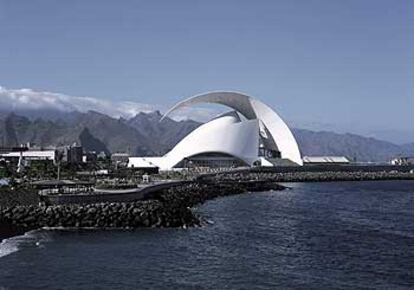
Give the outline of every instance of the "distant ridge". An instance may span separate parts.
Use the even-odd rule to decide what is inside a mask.
[[[0,141],[2,146],[11,146],[31,142],[43,147],[68,145],[77,142],[89,150],[109,152],[125,152],[135,155],[163,155],[185,136],[202,124],[193,120],[177,121],[167,118],[160,122],[161,113],[157,111],[146,113],[140,112],[130,119],[112,117],[95,111],[81,112],[55,112],[49,110],[47,114],[38,114],[21,111],[17,113],[9,112],[0,115]],[[340,134],[324,131],[317,132],[303,129],[293,129],[293,133],[297,139],[302,155],[343,155],[358,161],[386,161],[393,157],[401,155],[414,155],[414,144],[398,145],[388,142],[352,134]]]
[[[322,131],[318,132],[301,129],[292,129],[303,155],[339,155],[346,156],[351,159],[357,161],[387,161],[396,156],[411,154],[414,152],[414,145],[404,145],[400,146],[389,142],[361,136],[354,134],[340,134],[332,132]]]

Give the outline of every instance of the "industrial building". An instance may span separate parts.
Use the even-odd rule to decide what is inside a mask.
[[[22,159],[30,161],[37,160],[45,160],[52,161],[54,164],[56,161],[56,151],[54,150],[27,150],[25,151],[19,151],[21,152],[16,151],[4,153],[0,153],[0,157],[6,159],[14,159],[18,160],[20,158],[24,158]]]
[[[346,165],[350,164],[350,161],[347,157],[343,156],[305,156],[304,155],[303,160],[304,165]]]

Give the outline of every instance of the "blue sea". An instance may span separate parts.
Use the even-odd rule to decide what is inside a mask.
[[[186,229],[142,229],[131,231],[86,230],[82,231],[60,230],[44,230],[34,231],[3,241],[0,246],[0,289],[340,289],[414,289],[414,181],[295,183],[285,184],[292,188],[288,190],[245,194],[211,200],[195,210],[208,221],[203,227]]]

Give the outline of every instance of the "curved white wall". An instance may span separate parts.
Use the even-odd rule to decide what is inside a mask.
[[[236,110],[246,117],[249,120],[260,120],[266,127],[274,141],[277,147],[281,153],[281,157],[288,159],[300,165],[303,164],[297,143],[292,133],[286,123],[282,120],[278,114],[265,104],[244,94],[236,92],[212,92],[195,96],[178,103],[167,112],[163,117],[163,118],[172,112],[182,107],[202,103],[215,103],[224,105],[232,108]],[[223,142],[221,145],[226,146]],[[212,123],[210,122],[205,125]]]
[[[161,158],[153,162],[162,169],[171,169],[181,161],[188,157],[203,153],[212,152],[216,152],[228,154],[238,158],[251,166],[258,158],[259,141],[257,137],[259,127],[257,120],[251,120],[240,122],[235,116],[227,115],[213,120],[197,128],[182,140],[169,152]]]
[[[255,99],[251,99],[252,105],[256,113],[259,118],[263,123],[271,134],[278,148],[281,153],[281,158],[285,158],[290,160],[300,165],[303,165],[303,163],[298,145],[291,131],[285,122],[281,119],[279,115],[275,113],[272,109],[265,104]]]

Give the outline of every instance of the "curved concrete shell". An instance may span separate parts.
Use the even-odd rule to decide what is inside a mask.
[[[202,103],[214,103],[227,106],[235,110],[244,116],[248,120],[247,124],[254,120],[257,127],[256,136],[252,139],[249,138],[249,144],[254,139],[258,140],[257,133],[260,127],[261,136],[267,144],[274,144],[281,155],[281,158],[288,159],[302,166],[301,155],[296,141],[292,133],[286,124],[279,116],[279,115],[268,106],[260,101],[242,93],[225,91],[223,92],[212,92],[191,97],[178,103],[169,110],[163,117],[164,118],[172,112],[182,107]],[[203,152],[203,146],[216,146],[216,149],[225,148],[229,152],[224,152],[238,157],[243,160],[249,159],[253,151],[249,151],[247,155],[243,152],[239,152],[239,147],[246,141],[244,133],[240,132],[245,130],[243,122],[238,123],[233,119],[232,124],[238,124],[239,129],[233,137],[241,139],[233,139],[229,142],[221,139],[219,136],[226,138],[230,131],[227,131],[230,127],[228,118],[221,117],[217,123],[216,120],[211,121],[200,127],[186,137],[171,151],[166,155],[167,159],[179,159],[179,156],[189,155],[187,149]],[[228,125],[220,128],[215,128],[216,124],[224,122]],[[212,140],[205,138],[204,134],[213,136]],[[210,140],[205,142],[199,140]],[[248,131],[250,135],[250,126]],[[257,160],[257,151],[255,154]]]
[[[173,168],[185,159],[199,154],[212,153],[222,153],[237,158],[247,165],[252,166],[254,162],[258,160],[257,156],[259,144],[257,134],[259,127],[257,120],[250,120],[242,122],[237,115],[230,114],[226,114],[207,123],[197,128],[178,143],[172,150],[162,157],[130,158],[130,165],[136,167],[143,161],[151,165],[159,167],[162,170],[167,170]]]
[[[227,154],[236,157],[241,160],[250,165],[257,160],[258,146],[258,142],[257,133],[259,129],[257,120],[251,120],[244,122],[240,122],[235,116],[224,116],[213,120],[199,127],[182,140],[169,152],[164,157],[168,163],[165,167],[171,168],[185,158],[202,153],[214,152]]]

